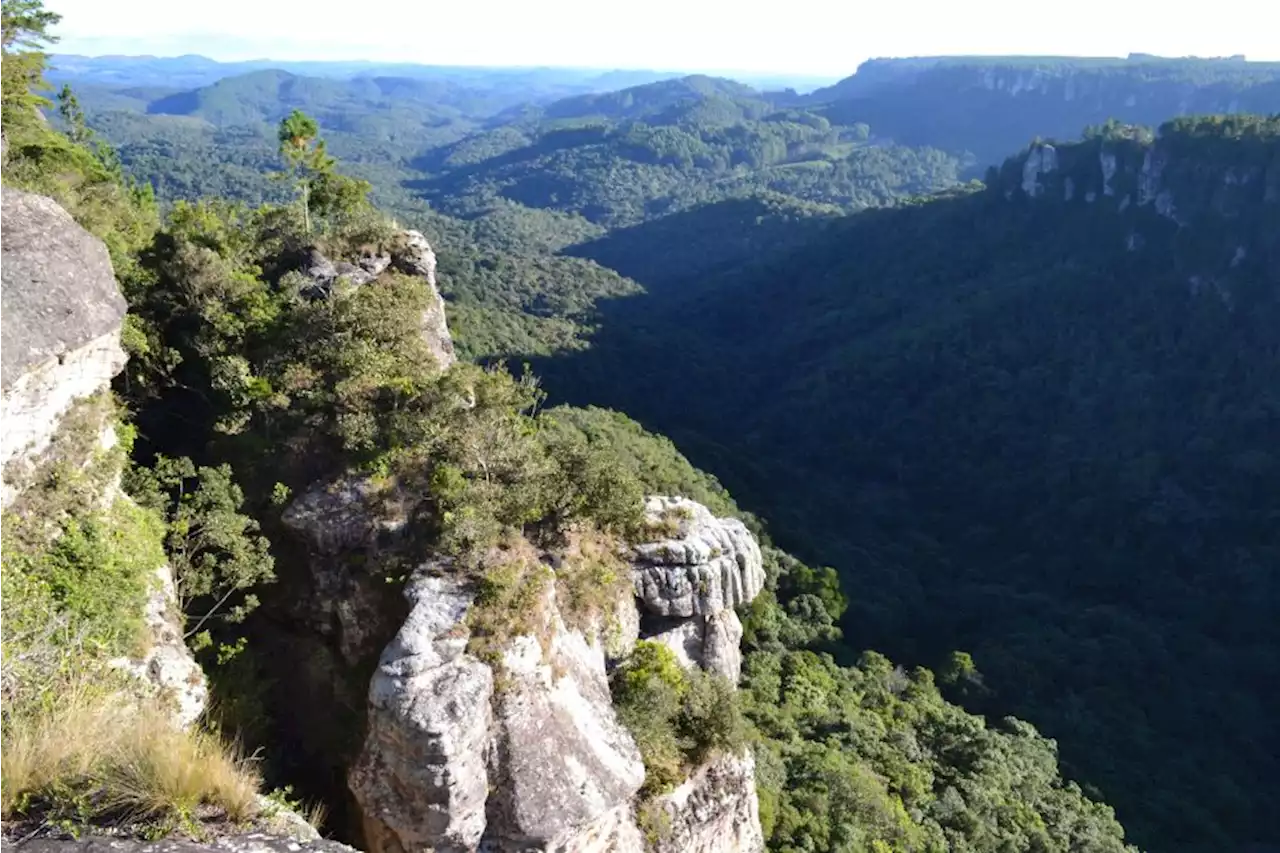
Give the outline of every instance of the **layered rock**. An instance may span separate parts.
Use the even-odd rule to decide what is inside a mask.
[[[0,498],[6,506],[16,494],[16,481],[50,443],[59,422],[77,400],[86,398],[107,387],[127,361],[119,341],[126,305],[118,289],[105,245],[78,225],[59,205],[47,198],[3,187],[0,274],[2,278],[0,398],[0,413],[4,426],[0,465],[4,469]]]
[[[646,519],[651,529],[663,532],[662,539],[637,546],[632,566],[637,598],[647,618],[642,619],[642,634],[669,646],[687,667],[696,665],[736,681],[740,678],[742,626],[733,608],[751,602],[764,587],[765,575],[758,543],[740,520],[716,518],[706,507],[688,499],[657,496],[646,501]]]
[[[751,602],[763,588],[765,580],[761,551],[752,534],[739,519],[717,519],[707,508],[686,498],[655,496],[646,500],[645,513],[651,530],[661,531],[661,538],[636,546],[633,566],[636,594],[645,609],[654,615],[687,617],[710,614]]]

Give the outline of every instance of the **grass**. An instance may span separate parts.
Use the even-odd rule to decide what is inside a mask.
[[[200,821],[218,819],[242,824],[257,815],[259,778],[250,759],[209,732],[176,729],[160,705],[146,699],[135,705],[100,689],[74,688],[64,691],[55,701],[7,708],[4,723],[4,747],[0,759],[0,809],[5,820],[27,818],[70,829],[89,824],[110,824],[170,831],[181,828],[194,833]]]
[[[574,532],[569,536],[560,567],[555,571],[557,600],[562,617],[569,628],[589,631],[595,629],[608,633],[609,622],[621,599],[632,594],[632,581],[629,567],[619,556],[619,546],[614,538],[598,530],[588,528]]]

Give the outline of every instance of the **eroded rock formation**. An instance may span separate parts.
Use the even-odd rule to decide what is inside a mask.
[[[637,599],[642,610],[642,635],[668,645],[686,666],[696,665],[736,682],[740,676],[742,626],[733,608],[750,603],[763,588],[765,579],[761,552],[757,542],[740,520],[716,518],[706,507],[688,499],[656,496],[646,501],[646,515],[651,529],[663,531],[662,539],[637,546],[633,567]]]
[[[421,325],[423,336],[441,368],[447,368],[457,361],[446,318],[444,301],[440,295],[436,278],[437,259],[425,236],[413,229],[399,232],[393,239],[388,252],[363,256],[355,263],[331,260],[314,247],[305,251],[298,271],[306,281],[300,292],[308,298],[319,299],[330,298],[341,286],[358,287],[371,283],[389,269],[421,278],[430,286],[430,301],[423,315]]]

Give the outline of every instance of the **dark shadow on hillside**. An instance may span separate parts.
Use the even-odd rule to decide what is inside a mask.
[[[650,290],[682,281],[696,279],[722,269],[739,266],[767,254],[774,254],[810,241],[831,225],[832,217],[811,215],[793,201],[780,196],[754,196],[702,205],[627,228],[617,229],[598,239],[565,249],[563,254],[589,259],[635,280]]]

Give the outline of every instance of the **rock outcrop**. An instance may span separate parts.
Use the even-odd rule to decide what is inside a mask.
[[[437,260],[434,252],[425,237],[419,231],[409,230],[402,233],[393,250],[391,263],[400,271],[423,278],[430,285],[433,296],[431,303],[423,313],[422,326],[424,336],[431,345],[432,351],[443,369],[457,361],[451,336],[447,326],[444,302],[439,293],[436,277]]]
[[[555,609],[553,591],[549,589],[541,640],[531,635],[517,636],[506,648],[499,673],[466,651],[469,638],[466,616],[474,598],[460,580],[421,574],[405,588],[414,606],[400,632],[385,651],[370,688],[370,722],[364,748],[349,777],[350,787],[363,811],[366,844],[373,853],[399,853],[423,849],[436,851],[613,850],[633,848],[638,835],[631,818],[632,800],[643,781],[644,769],[635,743],[613,715],[602,644],[564,626]]]
[[[633,573],[637,596],[646,610],[654,615],[686,617],[711,614],[750,602],[763,588],[765,577],[761,552],[754,538],[743,523],[736,519],[717,519],[705,506],[685,498],[655,496],[646,501],[646,516],[651,528],[662,531],[661,539],[636,546]]]
[[[315,246],[305,251],[297,272],[305,279],[299,293],[309,299],[328,299],[342,286],[361,287],[372,282],[389,269],[425,280],[429,286],[430,296],[429,303],[423,314],[421,325],[423,336],[440,367],[444,370],[456,362],[455,350],[447,324],[444,301],[439,292],[436,277],[437,259],[425,236],[413,229],[395,235],[388,252],[363,256],[355,263],[330,260]]]
[[[4,424],[3,448],[0,452],[0,468],[4,469],[1,499],[6,506],[15,495],[20,469],[33,463],[51,440],[59,421],[75,402],[106,388],[127,361],[119,340],[126,304],[118,289],[105,245],[82,228],[53,200],[3,186],[0,273],[2,280],[0,384],[0,417]]]
[[[149,633],[147,651],[139,658],[123,658],[112,661],[112,665],[131,673],[139,679],[152,685],[172,709],[172,720],[185,729],[197,721],[205,710],[208,696],[207,679],[185,644],[181,619],[177,609],[176,593],[171,567],[166,564],[156,569],[154,584],[144,612],[144,621]]]
[[[348,781],[363,810],[365,841],[371,853],[411,853],[418,850],[463,851],[475,850],[486,828],[485,804],[489,795],[488,763],[491,748],[493,677],[489,667],[465,653],[468,637],[464,620],[473,598],[458,583],[446,579],[423,576],[411,582],[404,591],[413,608],[399,633],[384,652],[369,691],[369,725],[364,747]]]
[[[764,587],[765,576],[760,548],[741,520],[716,518],[705,506],[684,498],[650,497],[646,503],[646,517],[651,529],[663,531],[663,539],[637,546],[632,568],[637,598],[644,613],[641,624],[644,637],[666,643],[686,666],[697,665],[735,681],[740,677],[742,626],[733,608],[751,602]]]
[[[754,778],[754,758],[749,750],[742,756],[724,755],[716,757],[699,769],[672,792],[661,797],[648,806],[649,819],[656,837],[652,846],[653,853],[757,853],[765,848],[760,822]]]
[[[1058,166],[1057,150],[1054,146],[1047,144],[1040,144],[1032,147],[1024,162],[1022,176],[1022,191],[1033,198],[1044,192],[1045,188],[1042,181],[1042,176],[1046,176],[1054,172]]]
[[[613,713],[602,644],[564,627],[552,603],[548,611],[551,624],[546,650],[534,636],[517,637],[504,655],[503,672],[508,682],[498,700],[498,736],[492,762],[496,786],[491,809],[494,821],[489,833],[499,850],[551,850],[578,851],[618,849],[630,831],[632,800],[644,781],[644,766],[634,741]]]
[[[717,519],[701,504],[676,498],[653,498],[646,506],[652,528],[663,533],[661,540],[640,545],[631,556],[632,584],[619,600],[570,628],[557,605],[553,571],[571,557],[544,553],[548,581],[519,633],[479,657],[469,649],[476,604],[471,582],[445,560],[421,564],[402,592],[410,607],[397,632],[387,624],[396,611],[381,597],[390,588],[370,567],[411,540],[398,538],[413,510],[393,491],[378,492],[366,481],[348,479],[303,495],[284,513],[285,522],[307,547],[312,590],[298,601],[299,616],[326,636],[339,653],[329,665],[355,667],[379,637],[389,637],[369,685],[364,738],[349,766],[346,781],[357,805],[363,844],[371,853],[560,851],[564,853],[640,853],[645,844],[634,811],[645,773],[639,750],[613,710],[608,679],[609,664],[630,652],[641,632],[681,645],[683,662],[738,679],[742,628],[732,607],[749,602],[764,585],[760,548],[744,525],[733,519]],[[719,763],[694,772],[692,786],[664,805],[680,835],[710,850],[758,850],[753,768]],[[716,848],[710,836],[737,839],[744,846]]]

